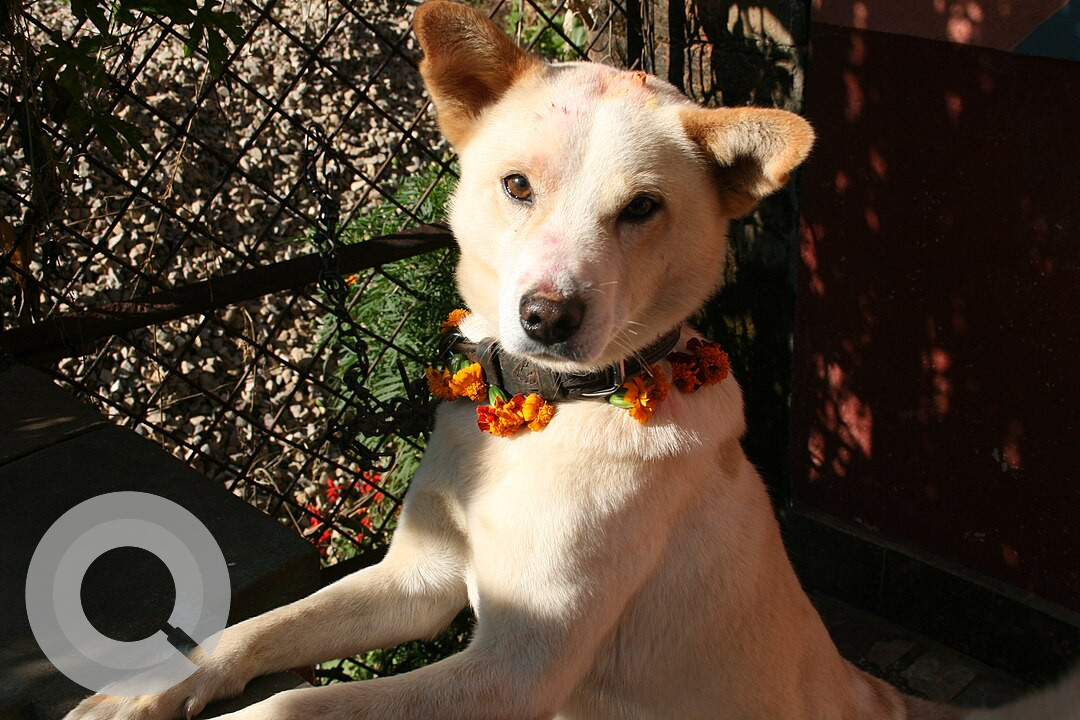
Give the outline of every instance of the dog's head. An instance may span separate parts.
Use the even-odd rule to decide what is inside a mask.
[[[415,13],[415,29],[425,54],[420,70],[437,110],[440,128],[461,156],[461,180],[451,203],[451,224],[462,252],[457,281],[464,300],[506,350],[566,371],[600,367],[640,350],[695,311],[717,287],[723,275],[728,219],[745,214],[763,197],[782,186],[810,149],[814,133],[803,119],[785,111],[747,108],[707,110],[694,105],[672,86],[652,76],[589,63],[548,64],[522,51],[490,21],[467,6],[442,1],[425,3]]]

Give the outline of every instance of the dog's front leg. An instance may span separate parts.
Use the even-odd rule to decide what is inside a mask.
[[[472,644],[459,654],[412,672],[392,677],[283,693],[232,716],[228,720],[349,720],[395,718],[423,720],[521,720],[551,718],[572,702],[572,696],[596,665],[602,647],[609,643],[628,602],[654,570],[661,552],[674,492],[667,496],[618,498],[618,493],[599,491],[591,498],[569,495],[559,480],[519,482],[512,471],[475,501],[469,529],[474,552],[469,570],[478,620]],[[523,454],[518,472],[529,475],[536,463]],[[622,478],[616,463],[612,477]]]
[[[391,677],[283,692],[240,711],[223,716],[219,720],[364,720],[449,720],[453,719],[468,720],[500,719],[513,720],[551,719],[555,713],[539,709],[536,703],[525,700],[532,691],[530,687],[514,687],[510,680],[512,671],[518,661],[505,658],[500,661],[471,646],[456,655],[415,671]]]

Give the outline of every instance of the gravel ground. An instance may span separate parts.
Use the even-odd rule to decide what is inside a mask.
[[[136,44],[132,68],[148,53],[153,56],[133,79],[132,91],[146,103],[122,100],[114,113],[143,129],[148,159],[118,164],[97,143],[70,161],[73,191],[63,220],[87,242],[63,234],[60,264],[43,278],[61,297],[43,300],[42,313],[61,312],[134,297],[160,287],[172,287],[310,252],[304,239],[318,208],[305,187],[297,190],[306,127],[323,127],[340,159],[339,197],[346,213],[367,207],[379,197],[370,186],[391,154],[394,162],[378,178],[378,187],[391,193],[402,177],[430,161],[423,152],[444,153],[429,113],[411,131],[416,140],[395,147],[424,102],[420,79],[414,68],[387,45],[405,36],[399,51],[414,60],[418,54],[408,28],[411,8],[366,0],[322,3],[277,2],[261,20],[263,7],[227,2],[254,31],[222,82],[213,82],[202,59],[184,57],[182,42],[159,27],[149,27]],[[59,374],[87,392],[104,397],[103,410],[154,439],[208,474],[226,480],[240,474],[281,487],[302,473],[311,486],[299,488],[300,499],[313,493],[323,467],[306,466],[304,450],[325,431],[325,394],[303,377],[308,369],[321,378],[324,358],[313,357],[315,328],[323,312],[309,300],[308,296],[282,293],[203,316],[193,316],[113,339],[99,354],[60,362]],[[0,175],[25,193],[28,181],[17,136],[12,129],[0,138]],[[76,26],[66,3],[39,2],[32,12],[44,24],[70,34]],[[3,273],[0,289],[4,327],[13,326],[18,292],[10,274]],[[17,227],[23,211],[8,193],[0,193],[0,214]],[[310,57],[304,45],[319,46],[318,58]],[[267,428],[283,434],[283,439],[267,438]]]

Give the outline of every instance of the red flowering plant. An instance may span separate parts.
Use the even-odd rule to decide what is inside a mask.
[[[357,469],[356,474],[344,477],[335,476],[327,477],[320,491],[303,504],[306,520],[303,535],[317,547],[327,565],[355,556],[360,548],[371,545],[379,534],[389,534],[395,526],[399,507],[398,502],[383,491],[383,475]]]

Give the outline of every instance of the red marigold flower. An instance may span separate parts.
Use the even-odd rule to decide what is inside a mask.
[[[517,394],[510,401],[505,401],[498,397],[494,398],[494,404],[478,406],[477,410],[478,418],[477,423],[479,428],[495,436],[506,437],[513,435],[525,421],[521,413],[525,399],[523,395]]]
[[[333,504],[341,497],[342,491],[340,487],[336,483],[335,479],[329,476],[326,480],[326,486],[325,495],[329,503]]]
[[[721,383],[727,377],[730,371],[730,360],[728,354],[724,351],[719,343],[693,338],[688,343],[687,347],[696,357],[700,371],[700,375],[705,385]]]
[[[481,405],[476,408],[478,417],[477,422],[479,429],[484,431],[488,431],[491,424],[495,417],[493,406],[485,405]]]
[[[697,362],[695,357],[686,353],[675,352],[668,355],[668,359],[672,370],[672,382],[682,393],[693,393],[702,383]]]

